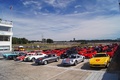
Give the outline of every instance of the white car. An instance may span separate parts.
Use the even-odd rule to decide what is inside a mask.
[[[72,54],[68,57],[70,58],[67,58],[63,59],[61,64],[64,65],[76,65],[81,62],[84,62],[85,57],[81,55],[77,54]]]
[[[27,55],[24,59],[24,61],[32,61],[33,62],[38,58],[46,56],[47,55],[43,53],[39,53],[39,54],[28,56]]]

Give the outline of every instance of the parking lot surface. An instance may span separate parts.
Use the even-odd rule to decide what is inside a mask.
[[[118,80],[118,74],[115,74],[106,72],[106,68],[90,68],[88,63],[89,59],[87,59],[83,62],[82,62],[75,66],[62,66],[61,64],[61,60],[58,61],[60,62],[56,62],[50,63],[46,65],[37,65],[32,62],[23,62],[10,60],[6,60],[1,57],[0,60],[0,80]]]

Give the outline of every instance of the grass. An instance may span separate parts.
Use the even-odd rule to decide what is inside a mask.
[[[47,44],[49,43],[31,43],[29,44],[13,44],[13,50],[15,46],[16,47],[17,47],[21,45],[24,46],[25,50],[29,50],[27,51],[32,50],[41,50],[52,49],[65,48],[76,46],[84,47],[85,46],[91,46],[98,45],[100,44],[92,43],[85,44],[75,43],[63,43],[57,44],[53,43]]]
[[[75,46],[79,46],[79,44],[44,44],[40,43],[38,44],[32,43],[34,44],[13,44],[13,48],[20,46],[20,45],[24,46],[25,50],[41,50],[52,49],[65,48]]]

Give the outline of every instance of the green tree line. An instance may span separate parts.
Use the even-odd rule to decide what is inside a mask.
[[[12,37],[12,44],[25,44],[29,43],[29,40],[25,38],[20,38]]]
[[[43,39],[42,41],[36,40],[31,40],[31,41],[25,38],[22,38],[12,37],[12,44],[24,44],[37,42],[46,43],[53,43],[53,40],[51,39]]]

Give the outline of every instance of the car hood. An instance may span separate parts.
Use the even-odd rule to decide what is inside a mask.
[[[24,58],[26,56],[19,56],[16,58]]]
[[[90,63],[103,63],[107,61],[108,57],[101,57],[103,58],[99,57],[97,58],[92,58],[90,59]]]
[[[70,62],[71,60],[75,60],[71,58],[66,58],[62,60],[65,62]]]

